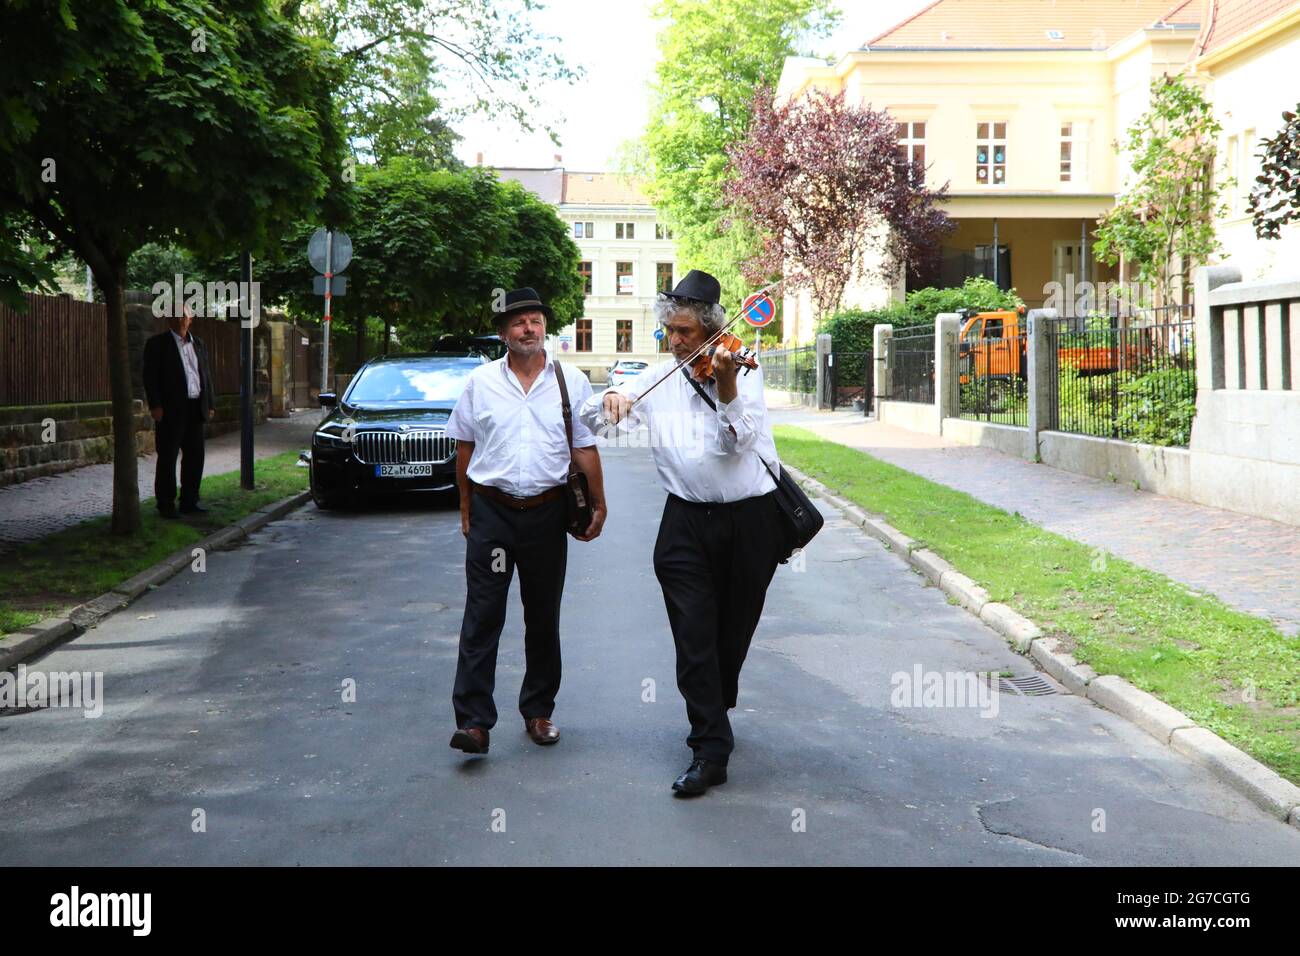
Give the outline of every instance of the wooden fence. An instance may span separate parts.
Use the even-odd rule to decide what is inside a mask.
[[[79,301],[67,296],[47,296],[27,294],[28,310],[21,314],[0,305],[0,406],[76,402],[108,401],[110,397],[105,326],[106,308],[104,304]]]
[[[19,313],[0,305],[0,406],[110,401],[105,305],[61,296],[27,295],[28,311]],[[215,392],[218,396],[239,393],[240,322],[201,317],[194,319],[193,332],[202,339],[208,348]],[[138,293],[128,294],[128,314],[152,303],[152,296]],[[165,319],[148,314],[143,331],[150,335],[166,329]],[[138,387],[140,354],[143,341],[133,342],[132,366]]]

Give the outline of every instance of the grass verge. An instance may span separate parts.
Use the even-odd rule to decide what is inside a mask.
[[[256,461],[254,490],[241,490],[238,470],[203,478],[202,503],[208,513],[173,521],[160,518],[153,497],[142,502],[142,528],[132,536],[111,535],[108,516],[96,518],[20,546],[0,559],[0,634],[12,632],[46,617],[58,615],[105,592],[175,552],[269,504],[307,488],[307,469],[296,467],[298,452],[292,451]]]
[[[1046,531],[1022,518],[845,446],[823,440],[805,429],[778,425],[775,432],[780,457],[934,551],[988,590],[992,599],[1018,610],[1101,674],[1117,674],[1170,704],[1296,783],[1300,784],[1300,639],[1288,637],[1267,620],[1228,608],[1219,600],[1096,549]]]

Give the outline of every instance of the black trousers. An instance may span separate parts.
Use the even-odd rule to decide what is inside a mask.
[[[176,463],[178,452],[181,456],[180,507],[185,508],[197,505],[204,464],[204,417],[201,399],[188,399],[182,410],[167,409],[162,419],[155,424],[155,443],[157,455],[155,479],[155,496],[159,511],[169,511],[176,507],[177,486],[176,481]]]
[[[525,511],[511,509],[478,493],[472,493],[466,555],[467,596],[462,624],[453,699],[457,727],[489,730],[496,724],[497,712],[493,696],[498,643],[505,622],[508,593],[516,566],[519,572],[521,597],[524,610],[526,670],[518,701],[522,718],[552,717],[561,677],[559,621],[567,558],[565,503],[562,497]]]
[[[760,617],[768,587],[781,557],[777,535],[780,517],[773,493],[726,504],[701,504],[668,495],[654,551],[654,568],[662,589],[676,648],[678,688],[685,700],[691,731],[686,741],[697,757],[725,764],[735,744],[726,710],[736,706],[739,674]]]

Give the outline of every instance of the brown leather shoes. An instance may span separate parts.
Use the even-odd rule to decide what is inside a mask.
[[[489,732],[478,728],[465,728],[456,730],[450,742],[450,747],[460,750],[468,754],[487,754],[489,749]]]
[[[531,718],[525,720],[526,731],[533,742],[539,745],[546,745],[553,744],[558,741],[560,735],[558,729],[549,718]]]

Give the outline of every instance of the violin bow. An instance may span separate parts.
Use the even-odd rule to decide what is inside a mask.
[[[714,343],[726,333],[744,313],[744,303],[739,311],[712,335],[651,386],[632,400],[633,405],[640,401],[661,384],[685,366],[695,361],[704,350]],[[784,283],[784,278],[772,283],[746,297],[746,301],[753,295],[769,294]]]

